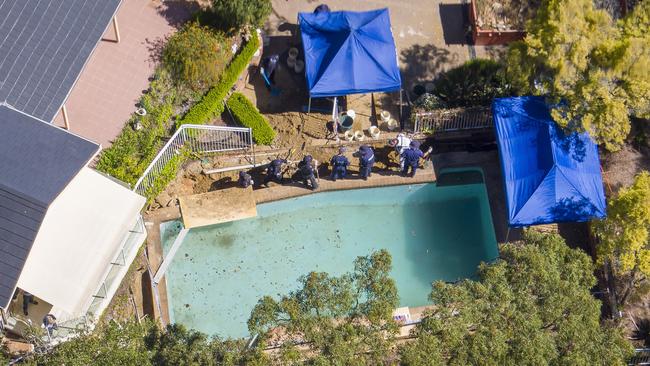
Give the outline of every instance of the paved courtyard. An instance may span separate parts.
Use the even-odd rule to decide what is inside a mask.
[[[273,0],[273,12],[268,23],[266,31],[270,36],[283,36],[296,37],[298,12],[310,12],[321,3],[327,4],[332,11],[345,10],[358,11],[389,8],[392,28],[398,55],[398,63],[402,71],[403,82],[405,89],[410,89],[415,81],[429,81],[440,72],[461,64],[475,57],[490,58],[497,57],[504,47],[468,46],[467,41],[470,37],[467,16],[469,0],[466,6],[461,0],[451,1],[427,0],[410,1],[398,0],[368,0],[360,1],[340,0],[316,1],[310,0]]]
[[[101,144],[103,148],[110,146],[112,141],[119,133],[135,109],[135,105],[148,85],[155,66],[155,54],[163,39],[174,31],[179,24],[191,14],[183,1],[139,0],[124,0],[117,14],[117,19],[121,38],[119,43],[115,43],[115,35],[112,25],[108,27],[101,41],[88,61],[66,103],[71,131]],[[55,125],[64,126],[61,113],[55,118]]]

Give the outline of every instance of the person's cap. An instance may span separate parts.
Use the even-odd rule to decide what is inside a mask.
[[[312,161],[312,159],[313,159],[311,155],[305,155],[303,159],[304,162],[308,163]]]
[[[347,149],[345,148],[347,147],[343,147],[343,146],[338,149],[339,154],[341,154],[345,153]]]
[[[276,159],[272,161],[271,164],[275,166],[279,166],[282,165],[282,160],[278,159]]]
[[[412,140],[409,146],[412,148],[419,148],[420,144],[420,142],[414,140],[413,142]]]

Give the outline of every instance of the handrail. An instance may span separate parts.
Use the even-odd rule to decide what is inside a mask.
[[[148,189],[152,186],[158,176],[172,159],[179,154],[182,148],[189,149],[189,152],[201,154],[247,149],[253,147],[252,136],[252,132],[251,128],[218,126],[204,125],[186,124],[178,128],[150,163],[136,183],[133,190],[139,194],[144,195]]]
[[[437,110],[432,112],[416,112],[414,130],[417,133],[428,131],[444,132],[468,130],[492,128],[493,126],[491,111],[487,108],[476,108],[460,109]]]

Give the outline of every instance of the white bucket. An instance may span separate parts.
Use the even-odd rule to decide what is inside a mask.
[[[381,120],[386,123],[391,119],[391,116],[389,112],[387,111],[382,111],[380,114]]]
[[[297,57],[299,53],[298,49],[294,47],[292,47],[288,52],[288,58],[294,59],[294,61]]]
[[[397,120],[391,118],[387,123],[387,128],[391,131],[393,131],[399,127],[399,124]]]
[[[289,57],[288,59],[287,57],[287,66],[290,68],[294,68],[296,63],[296,59],[294,58]]]
[[[354,138],[358,141],[363,141],[365,138],[365,136],[363,132],[364,131],[358,130],[354,132]]]
[[[303,71],[304,67],[304,62],[301,60],[296,60],[295,63],[294,70],[296,73],[300,73]]]
[[[354,139],[354,133],[350,130],[346,131],[345,130],[344,137],[347,141],[353,141]]]
[[[347,116],[348,116],[354,120],[356,116],[356,112],[354,110],[350,109],[346,111]]]
[[[372,138],[376,140],[377,139],[379,138],[380,132],[379,128],[375,126],[370,126],[368,130],[369,133]]]

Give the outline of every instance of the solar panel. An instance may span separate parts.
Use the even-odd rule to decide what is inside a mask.
[[[67,97],[95,46],[100,39],[117,9],[121,0],[68,0],[62,1],[40,0],[0,0],[0,100],[27,114],[49,122],[53,120]]]

